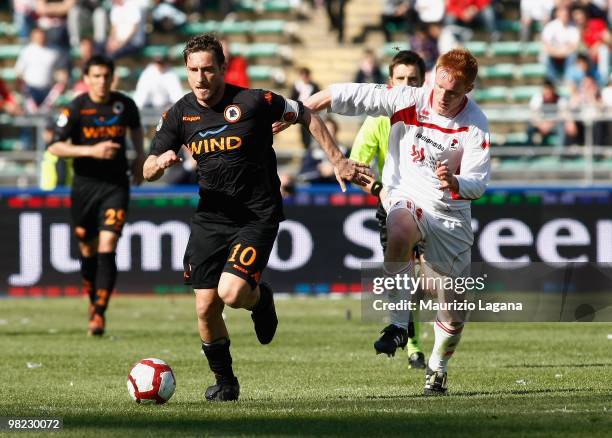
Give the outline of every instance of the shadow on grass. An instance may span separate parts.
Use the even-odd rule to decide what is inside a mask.
[[[75,417],[64,417],[64,430],[86,435],[88,431],[115,436],[120,435],[141,435],[162,436],[169,435],[218,436],[222,435],[261,436],[297,436],[301,435],[318,436],[407,436],[490,436],[490,431],[494,429],[496,433],[519,434],[531,433],[553,435],[567,433],[580,426],[571,427],[572,421],[568,416],[564,418],[538,415],[519,421],[512,415],[497,414],[445,415],[434,412],[407,412],[402,414],[383,412],[356,412],[350,415],[342,414],[323,414],[313,417],[294,415],[280,416],[266,413],[264,408],[256,415],[247,415],[222,418],[223,412],[211,412],[207,414],[204,408],[201,417],[197,418],[193,413],[177,417],[156,415],[144,415],[112,416],[97,417],[86,415]],[[591,423],[591,427],[586,427],[594,435],[600,434],[604,430],[594,429],[595,425]],[[581,432],[587,432],[582,424]]]

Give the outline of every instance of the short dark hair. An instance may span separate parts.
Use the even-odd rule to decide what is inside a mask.
[[[114,73],[115,67],[114,61],[110,58],[104,55],[94,55],[86,61],[83,70],[83,75],[88,75],[89,71],[92,66],[106,66],[110,71],[111,75],[115,74]]]
[[[187,42],[184,50],[183,51],[184,62],[186,63],[189,55],[196,52],[204,51],[208,51],[213,53],[219,67],[225,63],[225,58],[220,40],[214,33],[207,33],[191,37]]]
[[[425,77],[426,69],[424,61],[416,52],[409,50],[401,50],[394,56],[389,67],[389,77],[393,77],[393,71],[397,65],[415,65],[420,74],[422,79],[426,78]]]

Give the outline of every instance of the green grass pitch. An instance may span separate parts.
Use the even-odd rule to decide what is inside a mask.
[[[63,417],[64,426],[61,436],[286,436],[299,435],[322,436],[516,436],[611,436],[612,420],[612,324],[515,324],[469,323],[449,369],[449,398],[423,398],[423,372],[408,370],[405,352],[392,359],[375,355],[372,345],[382,325],[360,321],[358,299],[290,299],[277,301],[280,324],[275,340],[268,347],[257,344],[248,311],[226,311],[231,336],[235,370],[241,384],[241,399],[238,403],[214,404],[202,400],[203,391],[213,380],[201,353],[191,296],[136,298],[115,297],[108,312],[108,335],[99,340],[86,337],[86,303],[84,299],[26,300],[0,300],[0,358],[2,373],[0,388],[0,416]],[[129,399],[125,379],[132,364],[145,357],[161,357],[173,367],[177,380],[177,390],[170,402],[163,406],[137,405]],[[423,323],[424,345],[428,354],[433,340],[432,326]]]

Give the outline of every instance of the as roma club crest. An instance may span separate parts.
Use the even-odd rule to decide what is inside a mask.
[[[227,106],[224,111],[224,117],[226,121],[230,123],[234,123],[240,120],[242,114],[240,108],[236,105],[232,104],[232,105]]]

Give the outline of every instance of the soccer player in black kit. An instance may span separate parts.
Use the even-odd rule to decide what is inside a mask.
[[[197,172],[200,189],[200,202],[191,222],[191,234],[185,257],[185,276],[195,290],[197,319],[203,351],[217,382],[206,390],[205,399],[215,401],[238,400],[240,384],[233,373],[229,335],[222,316],[224,305],[250,310],[259,343],[267,344],[272,341],[278,323],[271,288],[260,280],[277,234],[279,222],[284,219],[275,154],[272,147],[272,123],[279,120],[306,124],[335,166],[338,180],[344,186],[343,179],[364,185],[363,176],[372,174],[368,168],[343,157],[320,118],[298,103],[268,91],[246,89],[225,83],[223,78],[226,65],[221,45],[214,35],[206,34],[190,38],[183,53],[191,92],[178,101],[161,119],[151,146],[150,154],[144,165],[144,176],[149,182],[160,178],[165,169],[179,162],[177,153],[182,144],[188,148],[197,162]]]
[[[104,335],[105,326],[105,313],[116,282],[117,270],[115,256],[116,246],[126,219],[129,197],[128,162],[126,158],[126,138],[128,131],[137,156],[132,165],[133,182],[139,185],[142,181],[142,167],[144,160],[143,133],[138,110],[133,100],[125,95],[111,90],[114,68],[113,61],[103,56],[95,56],[86,62],[83,73],[89,91],[77,97],[59,114],[54,131],[54,135],[48,150],[57,157],[73,158],[74,176],[71,195],[71,213],[75,236],[78,240],[81,257],[81,271],[84,287],[90,297],[88,334],[98,336]]]

